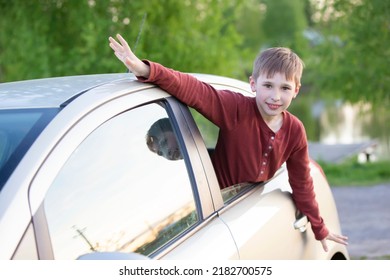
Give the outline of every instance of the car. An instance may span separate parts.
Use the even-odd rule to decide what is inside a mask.
[[[0,84],[0,260],[143,259],[176,260],[331,259],[350,259],[345,246],[329,241],[329,250],[325,253],[319,241],[315,240],[308,219],[298,211],[293,201],[285,164],[269,181],[258,183],[244,183],[220,189],[210,157],[216,141],[218,129],[201,115],[155,85],[139,82],[132,73],[115,73],[48,78],[4,83]],[[333,233],[342,233],[335,202],[325,176],[320,166],[312,160],[311,170],[321,214]],[[217,88],[230,89],[248,96],[254,96],[248,83],[226,77],[204,74],[191,74]],[[161,132],[168,136],[160,137]]]

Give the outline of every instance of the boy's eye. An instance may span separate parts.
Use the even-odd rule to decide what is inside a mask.
[[[270,84],[264,84],[262,85],[266,88],[271,88],[273,86]]]
[[[291,88],[289,87],[282,87],[283,90],[288,91],[286,90],[291,90]]]

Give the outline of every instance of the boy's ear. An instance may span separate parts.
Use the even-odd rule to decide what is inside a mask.
[[[301,85],[302,84],[298,84],[295,89],[295,93],[294,98],[296,98],[299,92]]]
[[[256,92],[256,83],[254,79],[253,80],[253,76],[250,76],[249,79],[249,81],[252,92]]]

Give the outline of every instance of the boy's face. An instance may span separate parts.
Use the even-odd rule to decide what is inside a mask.
[[[299,91],[300,85],[296,85],[295,80],[287,80],[284,74],[280,73],[276,73],[273,77],[269,78],[268,79],[266,75],[262,74],[255,80],[250,76],[250,83],[252,91],[256,93],[256,100],[257,106],[262,116],[265,121],[279,120],[283,111],[287,109],[291,103],[292,99],[295,98]]]
[[[156,153],[161,156],[169,160],[178,160],[183,159],[179,146],[177,142],[175,134],[171,131],[166,131],[163,136],[158,141],[158,147]]]

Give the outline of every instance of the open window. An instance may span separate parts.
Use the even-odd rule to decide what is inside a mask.
[[[197,125],[206,146],[208,150],[210,156],[212,156],[214,150],[217,142],[219,132],[219,128],[214,124],[194,109],[190,108],[191,113]],[[243,194],[250,189],[255,185],[252,183],[242,183],[240,184],[234,185],[227,188],[224,188],[221,192],[222,197],[225,204],[227,204],[234,200]]]

